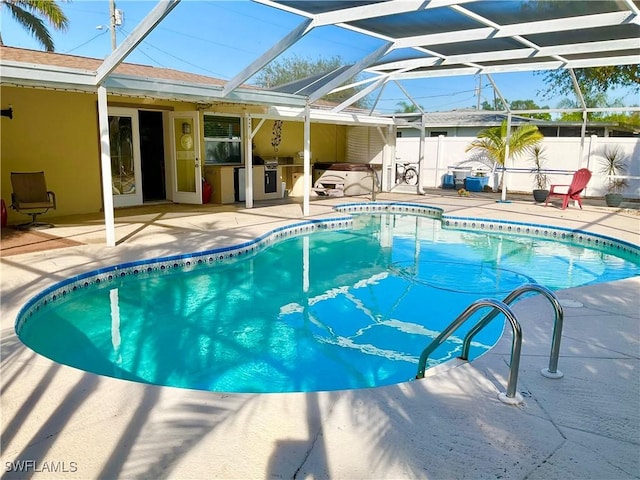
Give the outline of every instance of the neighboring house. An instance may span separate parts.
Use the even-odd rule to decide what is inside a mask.
[[[222,99],[220,93],[226,81],[174,70],[122,63],[106,80],[111,158],[111,186],[114,207],[140,205],[150,202],[202,203],[202,179],[206,178],[213,187],[212,203],[230,203],[244,199],[245,187],[251,189],[255,200],[277,198],[284,194],[284,189],[293,190],[302,173],[298,152],[303,151],[303,125],[304,103],[301,97],[244,85]],[[10,171],[44,171],[49,189],[56,192],[58,207],[47,216],[100,212],[103,207],[98,99],[94,73],[103,60],[2,46],[0,50],[0,95],[3,110],[11,108],[12,118],[2,116],[0,160],[2,199],[10,205]],[[392,119],[363,116],[353,112],[337,114],[315,108],[311,111],[310,146],[312,162],[350,161],[364,163],[383,163],[387,144],[395,141]],[[9,224],[24,221],[24,217],[9,210]],[[271,169],[268,161],[276,157],[279,164]],[[251,165],[251,176],[240,170]]]
[[[507,117],[506,113],[471,109],[425,113],[424,120],[425,136],[430,137],[436,137],[440,135],[455,137],[475,137],[481,130],[491,127],[500,125]],[[581,137],[582,131],[582,122],[548,121],[517,115],[512,115],[511,124],[516,126],[526,123],[537,125],[544,137]],[[589,121],[586,125],[585,137],[596,135],[600,137],[633,137],[637,138],[640,134],[640,127],[616,122],[599,122]],[[408,114],[396,114],[391,116],[397,121],[398,129],[398,137],[419,137],[421,115],[414,113]]]

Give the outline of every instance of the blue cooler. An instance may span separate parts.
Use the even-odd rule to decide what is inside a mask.
[[[479,192],[483,191],[484,186],[488,185],[489,178],[485,176],[486,177],[465,177],[465,187],[467,191],[474,192]]]
[[[454,189],[455,187],[455,177],[453,173],[449,174],[445,174],[443,177],[442,189]]]

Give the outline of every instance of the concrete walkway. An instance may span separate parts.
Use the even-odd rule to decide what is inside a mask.
[[[512,337],[508,333],[491,352],[470,364],[450,365],[420,381],[374,389],[303,394],[231,395],[145,385],[98,376],[54,363],[24,347],[14,333],[15,316],[26,300],[54,283],[86,271],[134,259],[155,257],[234,244],[302,217],[299,203],[289,203],[246,210],[232,207],[167,205],[117,211],[118,247],[106,249],[100,218],[91,216],[57,219],[53,233],[85,243],[79,246],[1,259],[1,358],[2,478],[203,478],[239,478],[428,479],[471,478],[539,479],[564,478],[621,479],[640,478],[640,277],[557,292],[565,305],[565,324],[559,366],[565,377],[555,381],[539,375],[548,364],[552,316],[549,304],[540,295],[517,303],[514,309],[522,325],[524,339],[518,388],[525,401],[518,407],[499,402],[497,395],[505,390]],[[503,204],[483,195],[467,198],[429,194],[423,196],[386,194],[377,199],[418,202],[443,208],[450,215],[511,220],[588,230],[639,244],[640,217],[636,211],[618,211],[597,205],[585,205],[584,210],[545,208],[523,199]],[[312,217],[335,216],[332,205],[364,199],[334,199],[312,202]]]

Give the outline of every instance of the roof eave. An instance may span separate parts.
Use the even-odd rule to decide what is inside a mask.
[[[10,61],[2,61],[0,64],[0,83],[29,86],[36,86],[54,88],[70,88],[91,91],[96,91],[95,82],[95,72],[70,68]]]
[[[249,88],[239,88],[226,97],[222,95],[223,85],[211,85],[154,78],[145,78],[121,74],[113,73],[105,80],[104,85],[110,93],[132,96],[149,96],[155,98],[197,102],[202,101],[220,100],[228,102],[264,105],[276,105],[303,107],[306,103],[306,98],[302,96],[278,92],[272,92]],[[76,69],[45,65],[40,65],[9,61],[1,61],[0,66],[0,84],[58,89],[65,89],[93,93],[97,91],[94,71]]]
[[[288,106],[301,107],[305,106],[306,98],[296,95],[264,91],[259,89],[245,88],[238,88],[225,97],[223,93],[224,85],[210,85],[161,79],[143,78],[125,75],[112,74],[105,80],[104,85],[109,92],[131,95],[151,96],[155,98],[180,100],[185,101],[208,101],[217,100],[230,103],[240,103],[258,105],[271,105],[275,104]]]

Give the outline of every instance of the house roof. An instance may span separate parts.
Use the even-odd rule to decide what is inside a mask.
[[[421,124],[422,115],[418,113],[404,113],[388,115],[397,120],[398,128],[434,128],[457,127],[479,127],[483,128],[500,125],[507,117],[507,113],[492,111],[468,109],[436,112],[424,112],[424,124]],[[511,115],[512,125],[531,124],[548,127],[581,127],[583,122],[577,121],[546,120],[516,115]],[[640,130],[637,126],[609,121],[588,121],[587,126],[592,127],[609,127],[619,131],[636,133]]]
[[[95,72],[104,60],[100,59],[48,52],[3,46],[0,46],[0,57],[3,62],[17,62],[27,64],[44,65]],[[221,86],[225,84],[224,80],[176,70],[137,64],[121,63],[115,70],[116,74],[128,75],[137,77],[161,79],[206,84]]]
[[[425,112],[424,117],[424,126],[428,128],[431,127],[452,127],[475,126],[482,127],[500,125],[507,117],[506,113],[492,111],[464,109],[466,110],[458,110],[435,112]],[[390,115],[404,123],[405,122],[411,123],[414,122],[420,123],[422,116],[420,113],[402,113]],[[512,124],[531,123],[532,119],[527,117],[512,115]]]
[[[121,62],[102,83],[110,93],[125,96],[148,97],[209,104],[218,99],[224,102],[264,105],[304,106],[305,101],[302,97],[279,92],[270,92],[253,86],[243,85],[230,95],[224,97],[220,94],[226,82],[220,79],[164,68]],[[0,46],[0,85],[27,86],[89,92],[97,92],[96,73],[105,60],[10,47]]]

